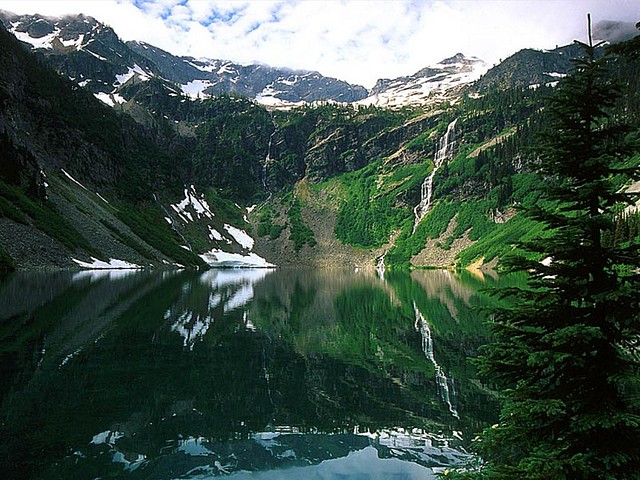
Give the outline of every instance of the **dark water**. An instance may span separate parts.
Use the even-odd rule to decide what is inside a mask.
[[[478,289],[497,284],[498,280],[442,271],[423,271],[379,277],[355,272],[286,269],[282,270],[224,270],[204,272],[137,272],[125,271],[11,275],[0,282],[0,468],[4,478],[89,478],[202,479],[223,476],[258,479],[294,478],[317,479],[432,478],[432,472],[465,458],[465,449],[477,431],[495,418],[496,402],[477,381],[468,359],[485,339],[484,317],[475,307],[494,302]]]

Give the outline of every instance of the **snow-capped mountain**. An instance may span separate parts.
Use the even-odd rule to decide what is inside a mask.
[[[438,103],[447,100],[454,100],[461,88],[477,80],[488,70],[488,66],[481,60],[475,57],[466,57],[461,52],[432,66],[427,67],[410,76],[399,77],[395,79],[379,79],[368,97],[358,102],[360,104],[384,107],[395,107],[405,105],[418,104],[423,105],[430,102]]]
[[[127,84],[147,81],[154,76],[164,84],[169,93],[182,94],[193,99],[202,98],[223,93],[234,93],[256,99],[260,103],[277,106],[324,100],[343,102],[357,101],[367,96],[367,90],[363,87],[325,76],[317,72],[299,71],[262,65],[241,65],[227,60],[180,57],[148,44],[140,42],[122,42],[111,28],[90,17],[79,15],[53,18],[36,15],[17,15],[7,12],[0,12],[0,19],[8,30],[34,50],[41,52],[60,74],[68,77],[89,90],[108,105],[122,104],[131,99],[120,88]]]
[[[162,84],[168,95],[182,95],[193,100],[226,93],[234,93],[255,99],[259,103],[272,107],[287,106],[325,100],[339,102],[393,107],[454,99],[461,87],[478,79],[487,69],[486,65],[479,59],[458,54],[409,76],[379,80],[370,93],[363,87],[325,76],[316,71],[301,71],[258,64],[242,65],[229,60],[181,57],[144,42],[122,42],[111,28],[90,17],[79,15],[54,18],[37,15],[17,15],[0,10],[0,19],[8,30],[34,50],[42,53],[57,71],[92,92],[99,99],[112,106],[127,103],[135,91],[124,87],[154,78]]]
[[[302,71],[280,68],[275,68],[259,64],[243,65],[227,60],[186,57],[177,57],[166,51],[142,42],[127,42],[128,47],[155,64],[163,77],[180,85],[182,91],[191,97],[235,93],[256,99],[259,103],[276,106],[323,100],[329,100],[341,102],[353,102],[365,97],[368,91],[363,87],[351,85],[341,80],[323,76],[318,72]]]

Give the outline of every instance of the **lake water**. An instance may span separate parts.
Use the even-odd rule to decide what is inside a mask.
[[[0,280],[0,468],[4,478],[94,479],[99,478],[197,479],[218,477],[261,479],[430,479],[435,472],[466,458],[469,443],[479,429],[496,420],[497,401],[478,383],[469,360],[486,338],[482,307],[495,301],[479,289],[497,285],[498,279],[437,270],[389,274],[383,280],[372,274],[330,270],[281,269],[277,270],[213,270],[205,272],[99,271],[13,274]]]

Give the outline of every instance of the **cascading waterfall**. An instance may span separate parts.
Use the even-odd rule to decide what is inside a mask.
[[[458,119],[454,119],[448,126],[444,136],[438,142],[438,147],[434,159],[434,167],[431,173],[424,180],[421,187],[421,198],[420,202],[414,209],[415,222],[412,233],[414,233],[418,225],[431,208],[433,188],[433,181],[436,173],[441,166],[452,157],[454,151],[455,141],[455,126]]]
[[[270,154],[272,145],[273,137],[275,134],[275,129],[271,134],[269,138],[269,140],[267,152],[264,163],[262,171],[262,184],[264,189],[268,191],[267,182],[267,173],[268,163],[269,163],[271,159]]]
[[[262,184],[265,191],[269,192],[269,198],[271,195],[271,191],[270,191],[267,183],[268,165],[271,160],[271,152],[273,139],[277,130],[277,126],[274,120],[272,118],[273,126],[274,124],[274,129],[270,135],[268,145],[267,152],[262,170]]]
[[[413,303],[415,318],[415,327],[422,337],[422,345],[425,356],[431,361],[435,369],[436,381],[441,398],[447,405],[450,412],[455,418],[459,418],[458,412],[451,399],[455,394],[453,387],[453,379],[450,381],[445,374],[443,369],[437,362],[435,358],[433,344],[433,339],[430,327],[424,316],[419,310],[414,301]]]

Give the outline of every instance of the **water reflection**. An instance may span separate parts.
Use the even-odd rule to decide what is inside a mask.
[[[214,270],[206,272],[165,272],[14,274],[0,283],[0,330],[1,394],[0,469],[14,478],[208,478],[218,475],[258,478],[343,478],[379,478],[392,472],[405,478],[430,478],[434,468],[441,468],[465,457],[464,448],[477,429],[494,419],[495,402],[476,380],[467,359],[483,341],[484,327],[475,307],[493,302],[477,289],[498,280],[448,272],[420,271],[410,275],[387,272],[384,281],[363,273],[293,269],[289,270]]]
[[[167,309],[163,318],[171,324],[171,330],[179,334],[183,339],[183,345],[193,351],[196,342],[203,340],[205,335],[216,318],[221,318],[226,314],[247,305],[254,297],[253,285],[263,279],[274,270],[264,269],[227,269],[223,270],[210,270],[184,284],[182,288],[182,295]],[[245,318],[248,329],[256,328]]]

